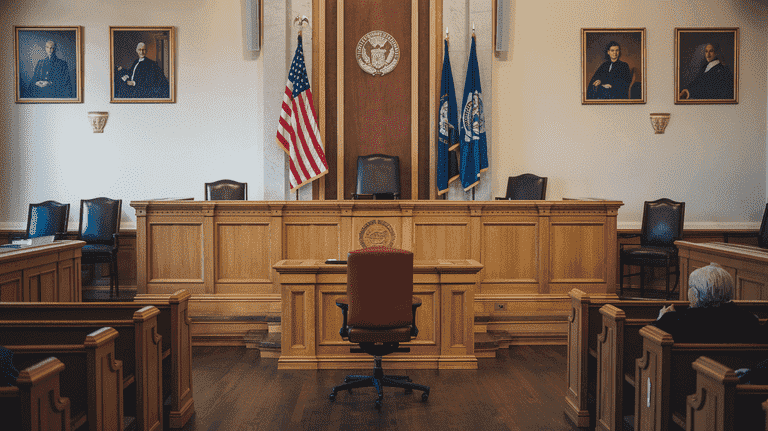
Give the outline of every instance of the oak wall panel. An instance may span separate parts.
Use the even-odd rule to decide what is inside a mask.
[[[150,223],[148,243],[149,282],[156,283],[184,282],[203,283],[203,223]]]

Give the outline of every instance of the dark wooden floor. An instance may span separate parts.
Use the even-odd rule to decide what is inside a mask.
[[[380,411],[374,410],[375,391],[371,388],[341,392],[332,404],[328,399],[331,387],[342,382],[344,375],[361,372],[344,370],[290,371],[277,370],[277,358],[260,358],[257,351],[243,348],[215,347],[197,347],[193,349],[193,378],[196,413],[184,429],[188,431],[246,430],[554,430],[578,431],[564,414],[564,404],[566,365],[566,346],[520,346],[500,351],[495,359],[479,359],[479,370],[410,370],[393,374],[408,374],[414,381],[431,387],[430,399],[425,403],[421,402],[421,393],[404,394],[402,389],[384,388],[384,404]]]

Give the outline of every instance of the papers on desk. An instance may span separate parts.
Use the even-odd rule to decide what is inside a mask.
[[[55,237],[53,234],[48,236],[44,236],[28,239],[23,239],[15,240],[10,244],[1,245],[2,251],[10,251],[15,250],[21,248],[45,245],[53,243]]]

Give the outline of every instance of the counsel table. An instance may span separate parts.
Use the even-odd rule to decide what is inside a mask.
[[[339,333],[342,323],[342,313],[335,304],[337,298],[346,294],[346,265],[326,264],[320,260],[283,260],[274,265],[282,294],[282,326],[281,355],[278,362],[278,369],[346,369],[371,367],[371,357],[365,354],[353,354],[348,350],[352,344],[341,339]],[[477,369],[477,360],[474,353],[474,296],[478,280],[477,274],[484,267],[475,260],[414,261],[414,294],[423,301],[416,314],[416,324],[419,329],[419,337],[403,345],[411,348],[411,353],[394,353],[383,357],[388,369]]]
[[[82,302],[81,267],[81,250],[85,242],[72,240],[67,240],[41,246],[27,247],[0,252],[0,301],[7,302]]]
[[[676,241],[675,244],[679,250],[681,279],[680,284],[680,300],[687,300],[688,277],[693,270],[709,265],[712,261],[718,263],[733,276],[735,284],[734,299],[747,300],[768,300],[768,250],[748,245],[721,243],[695,243],[684,241]]]

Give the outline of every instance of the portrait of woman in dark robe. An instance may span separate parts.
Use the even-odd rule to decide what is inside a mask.
[[[625,99],[629,98],[628,92],[632,77],[631,72],[627,63],[619,59],[621,56],[621,46],[616,42],[611,40],[605,49],[605,60],[596,71],[589,82],[587,98],[592,99]]]

